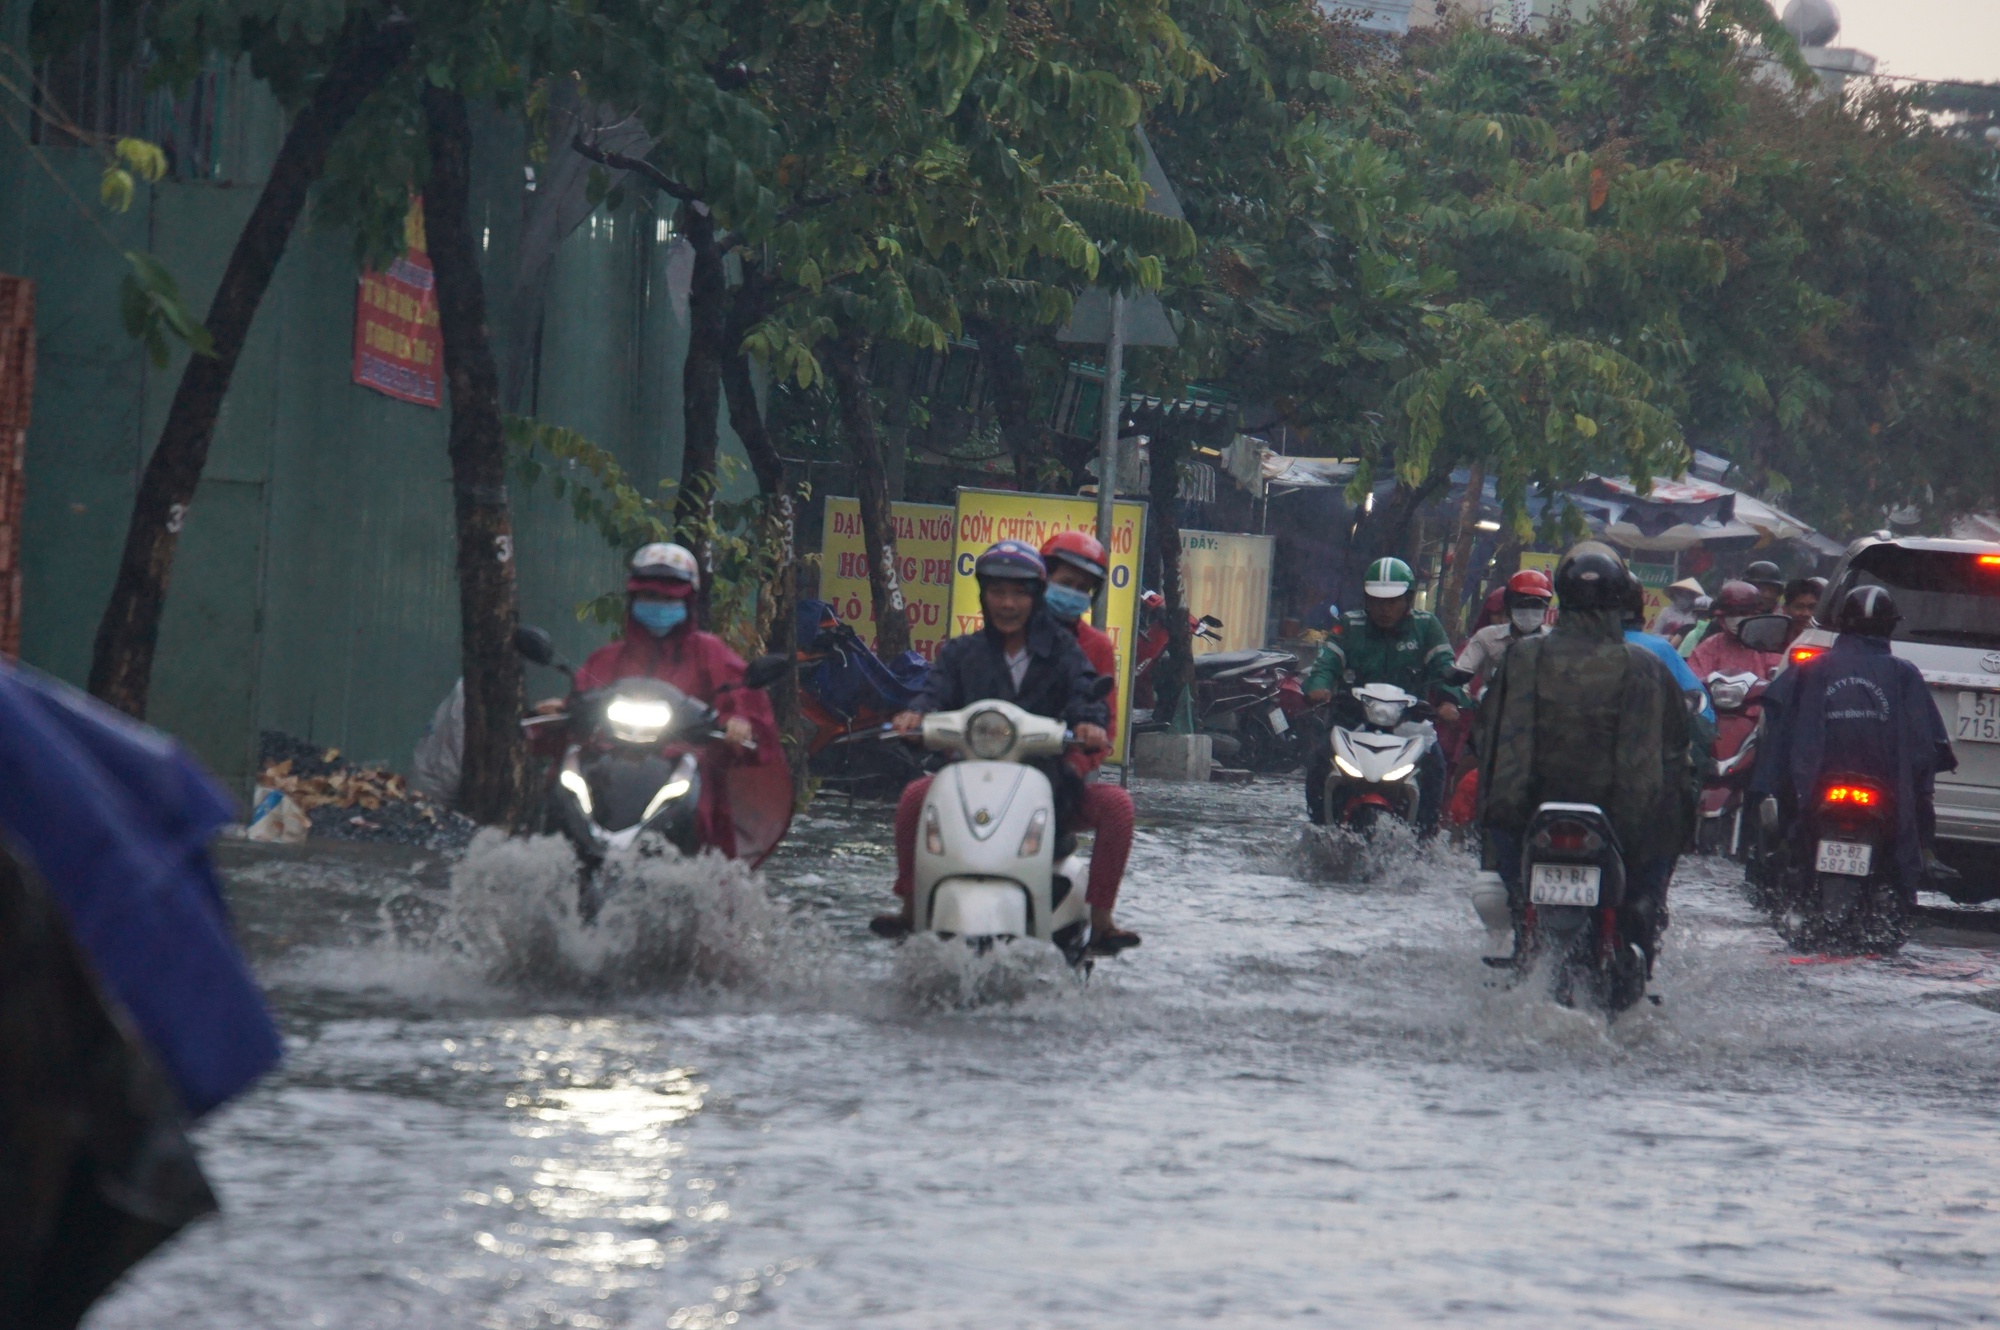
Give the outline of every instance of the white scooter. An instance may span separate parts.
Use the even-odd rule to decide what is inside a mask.
[[[1084,896],[1089,861],[1070,851],[1057,861],[1054,790],[1050,779],[1027,762],[1060,755],[1072,737],[1062,721],[1034,715],[1004,700],[982,700],[957,711],[926,714],[919,734],[928,748],[955,753],[966,759],[948,764],[932,779],[922,811],[914,863],[913,932],[961,938],[982,952],[997,942],[1031,938],[1055,944],[1073,965],[1084,957],[1090,917]]]
[[[1363,722],[1355,728],[1331,726],[1332,767],[1325,786],[1325,823],[1365,834],[1371,831],[1384,813],[1413,825],[1417,822],[1419,788],[1415,772],[1420,761],[1437,740],[1427,707],[1407,691],[1387,683],[1370,683],[1350,690],[1362,709]]]

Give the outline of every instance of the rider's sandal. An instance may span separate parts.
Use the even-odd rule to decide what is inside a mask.
[[[869,927],[871,932],[880,937],[891,939],[899,939],[908,936],[911,930],[910,923],[901,912],[877,915],[870,922]]]
[[[1087,949],[1094,955],[1112,956],[1127,948],[1140,945],[1142,940],[1139,934],[1127,930],[1115,928],[1102,933],[1093,933]]]

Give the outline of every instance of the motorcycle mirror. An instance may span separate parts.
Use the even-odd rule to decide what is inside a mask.
[[[1453,668],[1446,677],[1446,682],[1450,685],[1455,687],[1462,686],[1473,681],[1477,677],[1475,671]]]
[[[1763,652],[1781,652],[1788,645],[1793,623],[1788,616],[1776,614],[1747,617],[1738,626],[1737,637],[1752,650]]]
[[[1204,615],[1199,618],[1198,622],[1204,626],[1217,629],[1224,627],[1223,621],[1212,615]]]
[[[765,688],[778,681],[795,668],[795,660],[782,653],[770,653],[758,657],[747,666],[743,683],[745,687],[759,689]]]
[[[512,640],[513,648],[521,657],[534,664],[549,666],[555,664],[555,653],[552,639],[546,631],[536,626],[522,625],[516,628]]]
[[[1091,701],[1101,701],[1115,689],[1116,681],[1112,676],[1098,676],[1087,690]]]

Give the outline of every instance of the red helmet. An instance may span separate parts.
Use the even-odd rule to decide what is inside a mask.
[[[1531,597],[1546,600],[1552,600],[1555,592],[1546,572],[1534,569],[1524,569],[1511,575],[1505,589],[1515,597]]]
[[[1040,551],[1043,561],[1051,565],[1059,561],[1080,569],[1102,584],[1107,578],[1108,558],[1103,545],[1093,536],[1081,530],[1070,530],[1055,535],[1044,544]]]
[[[1730,580],[1721,587],[1715,599],[1716,614],[1725,617],[1756,615],[1764,609],[1764,593],[1756,586],[1744,580]]]
[[[1481,608],[1482,618],[1488,618],[1504,612],[1506,607],[1505,601],[1508,589],[1504,587],[1494,588],[1484,599]]]

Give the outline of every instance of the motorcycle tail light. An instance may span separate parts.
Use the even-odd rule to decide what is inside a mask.
[[[1042,847],[1048,819],[1047,810],[1043,809],[1034,813],[1018,849],[1018,857],[1032,857],[1038,854]]]
[[[1800,665],[1808,662],[1824,654],[1825,648],[1821,646],[1811,645],[1801,645],[1792,647],[1788,654],[1788,659],[1791,664]]]
[[[941,855],[944,851],[941,827],[937,811],[933,806],[925,809],[925,843],[927,851],[934,855]]]
[[[1838,784],[1827,787],[1822,796],[1823,805],[1831,807],[1874,807],[1880,799],[1880,792],[1870,786],[1855,784]]]
[[[1571,822],[1557,822],[1546,828],[1535,837],[1539,848],[1560,853],[1592,853],[1602,848],[1603,842],[1597,833],[1581,823]]]

